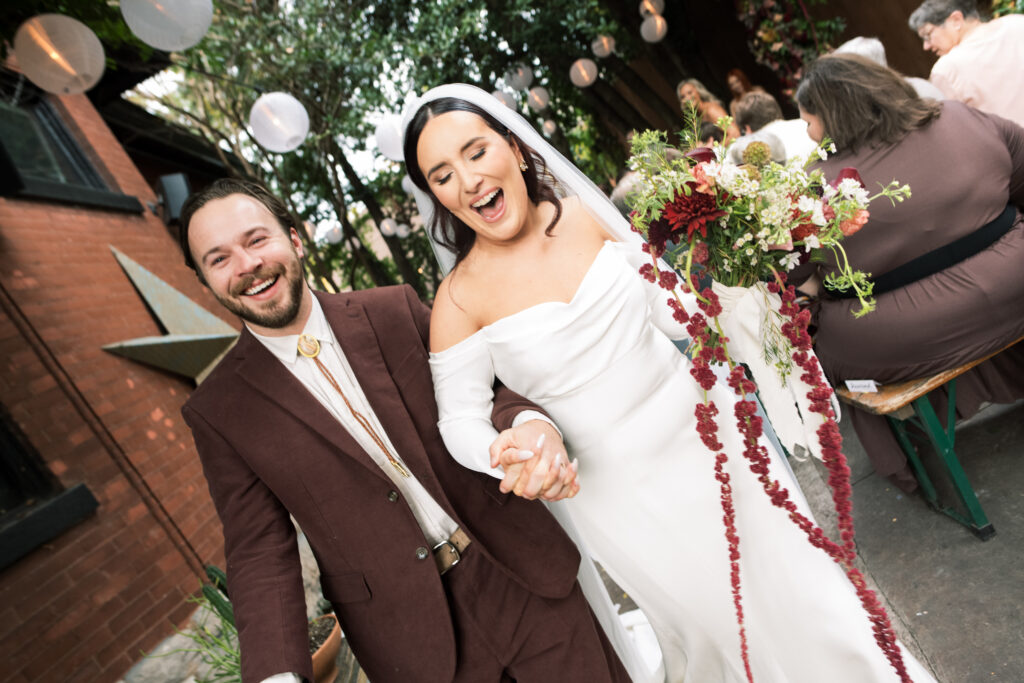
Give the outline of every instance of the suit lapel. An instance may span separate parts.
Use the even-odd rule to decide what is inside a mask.
[[[257,340],[244,326],[239,341],[235,348],[235,354],[238,359],[237,374],[252,387],[322,436],[344,454],[353,458],[382,478],[388,479],[376,464],[351,435],[278,359]]]
[[[419,481],[438,502],[446,500],[423,445],[422,438],[419,434],[384,359],[379,342],[363,306],[349,298],[319,296],[326,317],[367,399],[399,455]],[[397,342],[421,344],[419,337]],[[434,396],[415,397],[419,400],[432,401]]]

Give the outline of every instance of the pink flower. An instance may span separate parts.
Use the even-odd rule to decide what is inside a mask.
[[[713,177],[709,177],[706,173],[706,164],[702,163],[694,167],[692,171],[697,184],[695,189],[698,192],[711,195],[714,195],[715,181]]]
[[[840,229],[845,236],[849,236],[859,231],[867,223],[870,213],[865,209],[859,209],[851,218],[844,221],[840,224]]]

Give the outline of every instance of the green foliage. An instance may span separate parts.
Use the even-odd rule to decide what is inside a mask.
[[[993,17],[997,17],[1017,13],[1024,13],[1024,0],[993,0],[992,4],[991,13]]]
[[[826,19],[815,19],[808,13],[806,5],[823,4],[825,0],[805,0],[736,0],[738,16],[747,29],[749,46],[757,61],[776,72],[784,86],[785,93],[792,94],[800,78],[803,65],[832,49],[833,44],[845,28],[845,20],[838,16]]]

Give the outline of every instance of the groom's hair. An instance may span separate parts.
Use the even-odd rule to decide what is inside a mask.
[[[528,168],[523,173],[529,200],[535,205],[545,201],[551,202],[555,207],[555,215],[545,231],[549,235],[561,217],[562,208],[551,176],[542,157],[490,114],[475,104],[458,98],[446,97],[425,103],[417,112],[407,127],[404,144],[404,158],[408,174],[416,186],[430,197],[433,207],[433,217],[430,228],[434,241],[454,252],[457,264],[465,257],[475,241],[475,232],[443,206],[430,189],[429,184],[418,163],[417,150],[418,139],[427,122],[441,114],[454,111],[464,111],[477,115],[493,130],[500,134],[510,145],[519,149]]]

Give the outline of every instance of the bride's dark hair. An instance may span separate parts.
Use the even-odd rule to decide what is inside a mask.
[[[418,140],[427,122],[440,114],[455,111],[465,111],[479,116],[488,126],[521,151],[528,168],[523,173],[529,200],[535,205],[545,201],[551,202],[555,207],[555,215],[544,232],[549,235],[561,217],[562,211],[553,180],[541,156],[487,112],[478,106],[462,99],[447,97],[425,103],[415,114],[406,131],[404,143],[404,157],[408,175],[416,185],[430,196],[435,211],[430,229],[435,241],[454,252],[457,264],[465,257],[475,241],[475,232],[443,206],[431,190],[418,162],[417,151]]]

